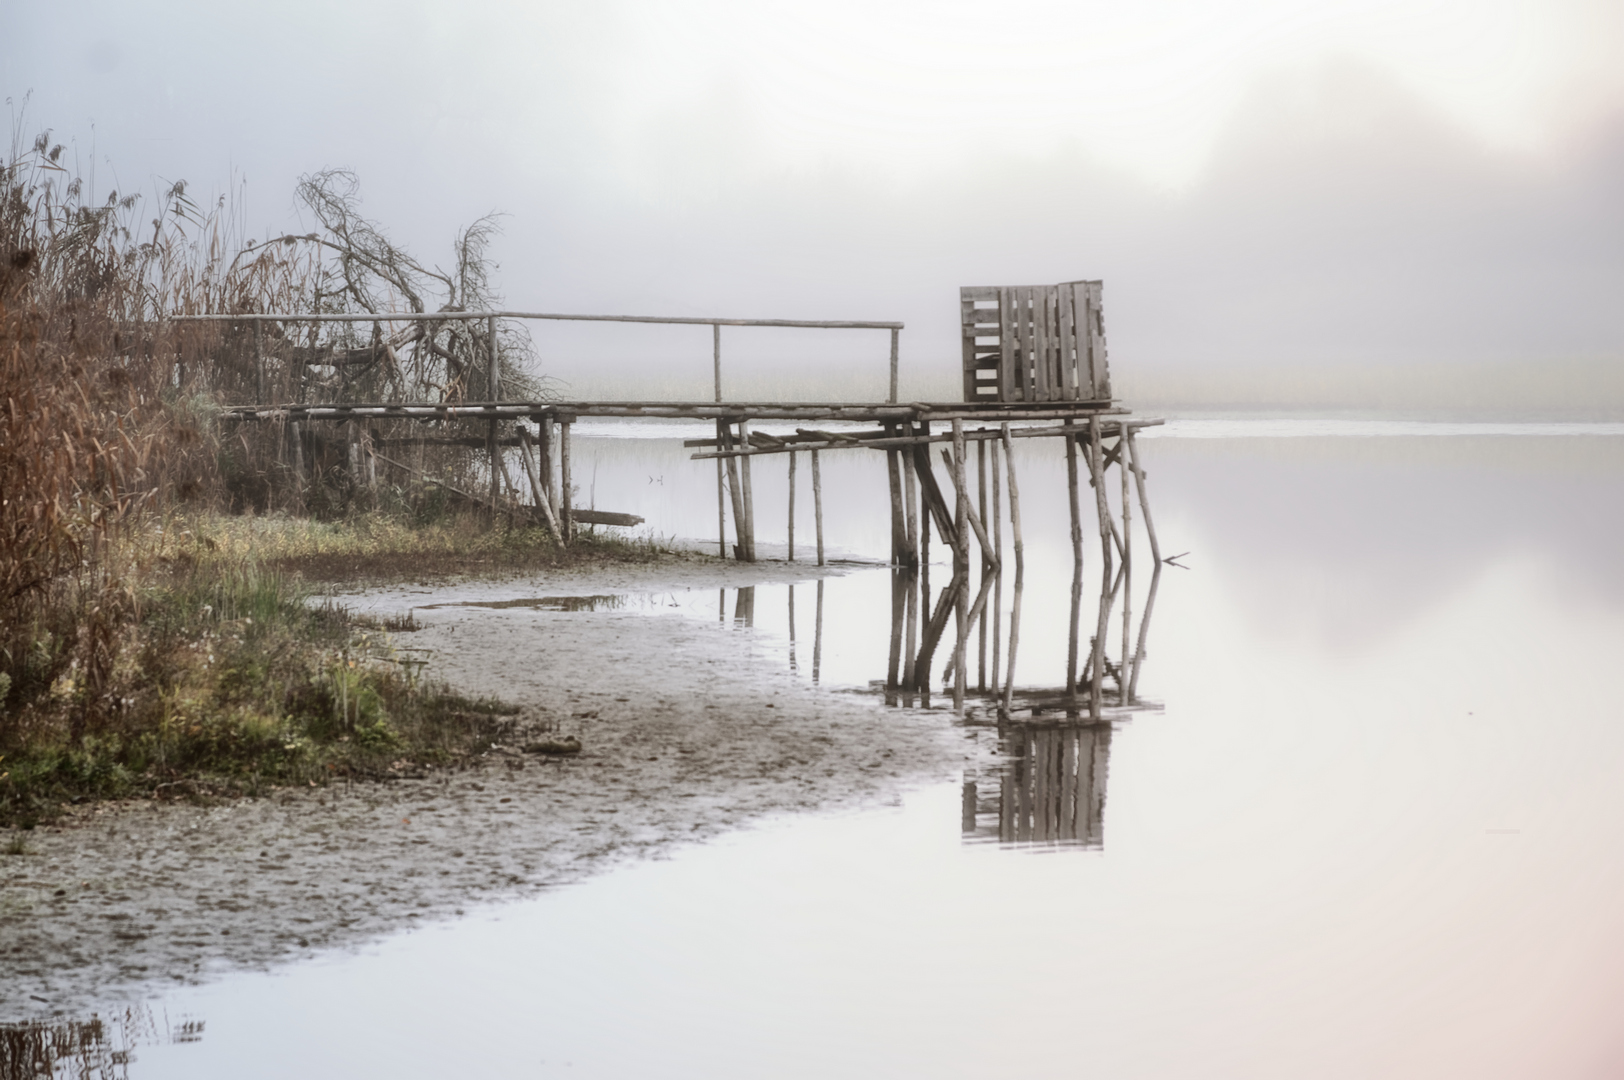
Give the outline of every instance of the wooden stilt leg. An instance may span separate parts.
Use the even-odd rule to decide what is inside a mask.
[[[743,536],[742,543],[745,553],[745,561],[755,562],[756,558],[752,487],[751,478],[752,463],[750,455],[742,455],[739,459],[743,497]],[[738,422],[740,448],[748,450],[751,445],[748,421],[743,419]]]
[[[821,480],[819,451],[813,449],[811,456],[814,502],[817,566],[825,566]]]
[[[732,500],[735,539],[734,556],[737,561],[747,561],[745,542],[745,518],[743,497],[739,477],[738,457],[727,457],[726,462],[727,474]],[[723,450],[732,449],[734,444],[729,423],[725,420],[717,419],[718,443]]]
[[[571,471],[571,431],[573,416],[561,420],[560,425],[560,523],[566,545],[575,539],[575,525],[572,506],[573,497]]]
[[[1001,425],[1001,437],[1007,472],[1011,528],[1015,557],[1015,577],[1013,585],[1013,600],[1010,624],[1008,664],[1004,688],[1004,712],[1006,717],[1011,707],[1016,668],[1024,572],[1024,552],[1019,505],[1019,493],[1008,423]]]

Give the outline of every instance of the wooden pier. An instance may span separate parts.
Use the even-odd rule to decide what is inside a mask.
[[[1149,542],[1153,578],[1147,614],[1161,564],[1135,434],[1160,420],[1133,418],[1111,394],[1099,281],[1042,286],[964,288],[960,298],[964,401],[898,401],[899,322],[771,320],[501,312],[209,315],[191,319],[237,323],[371,322],[378,342],[385,324],[469,322],[484,328],[489,354],[486,401],[323,402],[237,405],[222,410],[224,420],[284,425],[291,430],[296,484],[304,485],[301,430],[318,421],[345,425],[353,473],[365,476],[376,460],[411,473],[411,467],[380,450],[433,438],[372,438],[365,423],[486,421],[487,493],[456,492],[495,509],[529,514],[566,544],[582,523],[632,524],[637,515],[578,510],[572,505],[571,428],[581,417],[688,420],[705,425],[703,436],[685,442],[695,460],[716,460],[719,555],[749,562],[757,559],[753,470],[758,458],[782,455],[793,482],[799,454],[809,455],[813,484],[816,561],[824,565],[822,453],[850,451],[885,454],[897,615],[886,684],[899,693],[929,693],[920,681],[952,623],[951,685],[955,707],[962,711],[969,692],[969,638],[979,634],[978,685],[1002,689],[1001,712],[1016,710],[1013,682],[1024,546],[1012,440],[1060,439],[1066,455],[1074,571],[1073,607],[1080,605],[1085,549],[1097,541],[1106,593],[1123,597],[1122,703],[1132,703],[1138,666],[1128,647],[1133,557],[1130,529],[1135,503]],[[713,329],[714,398],[709,401],[504,401],[496,348],[498,319],[533,319],[710,325]],[[721,328],[732,326],[885,331],[889,334],[889,399],[883,402],[723,401]],[[1063,693],[1069,710],[1099,719],[1106,702],[1105,643],[1110,604],[1103,604],[1089,645],[1074,617]],[[1000,679],[1001,591],[1005,568],[1002,521],[1006,512],[1011,526],[1016,605],[1007,647],[1011,677]],[[952,556],[952,577],[930,606],[929,568],[932,534]],[[796,423],[794,435],[775,435],[751,427],[767,421]],[[793,493],[788,508],[789,558],[795,558]],[[1121,493],[1114,513],[1107,492],[1113,468]],[[515,483],[507,461],[517,447],[521,480]],[[855,431],[827,430],[832,422],[874,425]],[[1084,479],[1093,492],[1091,516],[1082,497]],[[993,660],[985,664],[990,611]]]

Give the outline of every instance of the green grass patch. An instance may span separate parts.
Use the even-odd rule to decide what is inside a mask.
[[[141,591],[110,678],[97,700],[72,663],[30,699],[0,701],[0,825],[28,827],[57,815],[65,803],[149,796],[201,798],[259,793],[275,786],[324,784],[338,778],[386,778],[467,759],[493,739],[516,708],[495,701],[466,699],[418,676],[421,665],[397,649],[392,634],[329,603],[316,603],[299,579],[251,560],[219,554],[205,562],[187,561]]]

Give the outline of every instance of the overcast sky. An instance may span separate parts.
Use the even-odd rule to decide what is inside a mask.
[[[359,173],[367,210],[422,257],[443,259],[457,227],[492,209],[510,214],[496,252],[513,307],[597,312],[907,320],[906,363],[956,364],[956,287],[1104,277],[1113,365],[1264,364],[1306,365],[1624,358],[1624,3],[1581,0],[1275,0],[1024,3],[452,3],[274,2],[255,5],[1,0],[0,83],[29,132],[47,126],[96,172],[97,187],[152,190],[158,176],[217,193],[245,181],[247,218],[257,234],[297,224],[291,192],[298,175],[337,165]],[[610,336],[628,356],[652,342]],[[580,345],[567,336],[544,339],[545,349]]]

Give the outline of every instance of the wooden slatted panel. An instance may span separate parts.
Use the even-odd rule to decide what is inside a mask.
[[[1031,402],[1038,400],[1035,390],[1033,366],[1034,344],[1034,330],[1032,314],[1032,288],[1018,288],[1011,290],[1014,299],[1016,326],[1016,362],[1019,369],[1021,388],[1019,400]]]
[[[1032,365],[1034,381],[1034,401],[1049,401],[1050,382],[1048,364],[1049,335],[1048,331],[1049,309],[1047,302],[1048,291],[1040,287],[1030,289],[1033,332]]]
[[[1090,332],[1090,368],[1092,376],[1094,397],[1098,399],[1110,399],[1112,395],[1108,364],[1102,302],[1102,281],[1091,281],[1086,283]]]
[[[1012,299],[1007,289],[998,289],[997,294],[1001,322],[999,376],[1000,400],[1006,402],[1019,400],[1019,384],[1016,377],[1014,339],[1015,328]]]
[[[1058,383],[1061,400],[1074,400],[1078,397],[1075,367],[1075,348],[1076,338],[1074,314],[1074,297],[1070,288],[1062,284],[1057,290],[1058,314],[1058,337],[1057,360],[1059,374]]]
[[[961,287],[961,343],[965,401],[1040,402],[1109,399],[1111,394],[1098,281],[1077,281],[1045,286]]]
[[[962,340],[963,400],[967,402],[976,400],[978,396],[975,377],[975,366],[976,360],[973,334],[963,333]],[[971,290],[961,288],[961,326],[969,328],[973,325],[974,315],[974,299],[966,294]]]

